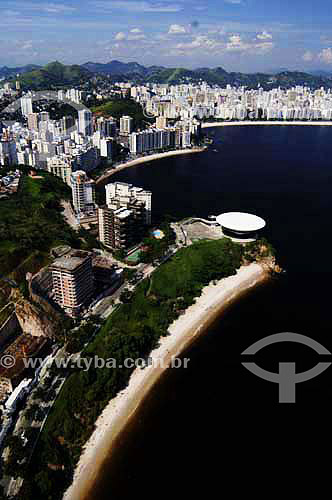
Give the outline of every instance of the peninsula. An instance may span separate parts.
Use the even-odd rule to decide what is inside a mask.
[[[83,499],[93,485],[102,464],[110,452],[116,438],[134,414],[146,395],[165,370],[172,356],[180,355],[232,301],[237,300],[250,289],[268,280],[275,265],[272,248],[264,241],[259,240],[244,246],[225,238],[214,240],[201,240],[181,249],[171,258],[137,286],[129,302],[123,304],[111,314],[106,323],[82,353],[82,357],[112,359],[116,360],[116,368],[97,369],[93,366],[87,371],[75,371],[66,381],[47,420],[36,449],[33,471],[37,480],[45,469],[45,461],[49,464],[47,473],[54,492],[54,483],[58,486],[55,498],[60,498],[64,490],[72,483],[65,495],[66,500]],[[145,368],[124,369],[124,360],[130,358],[136,359],[148,356],[159,362]],[[33,487],[40,489],[40,482],[34,481]]]

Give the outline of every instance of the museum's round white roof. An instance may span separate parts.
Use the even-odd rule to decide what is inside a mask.
[[[236,212],[229,212],[220,215],[216,217],[216,220],[221,226],[234,231],[244,232],[247,231],[258,231],[266,226],[266,222],[261,218],[255,215],[246,213]]]

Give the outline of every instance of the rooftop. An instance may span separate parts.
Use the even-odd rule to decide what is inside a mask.
[[[221,226],[234,231],[244,232],[257,231],[265,227],[266,223],[263,219],[255,215],[247,213],[237,212],[229,212],[220,215],[216,217],[216,220]]]
[[[50,267],[69,271],[73,271],[79,267],[85,260],[89,255],[87,252],[81,251],[77,251],[73,250],[72,252],[66,255],[55,260]]]

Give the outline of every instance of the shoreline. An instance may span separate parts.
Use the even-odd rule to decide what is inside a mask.
[[[211,283],[203,289],[201,296],[197,298],[195,303],[191,306],[175,321],[168,328],[170,335],[161,339],[157,348],[153,350],[150,356],[153,360],[162,360],[163,364],[155,363],[143,369],[137,368],[132,374],[127,387],[108,403],[96,422],[94,432],[83,448],[81,456],[75,470],[72,483],[63,496],[63,500],[82,500],[90,498],[89,494],[105,461],[111,453],[113,444],[135,414],[143,401],[160,377],[167,369],[167,365],[173,357],[181,355],[218,317],[229,305],[240,298],[249,290],[269,280],[269,272],[263,264],[253,263],[239,269],[236,274],[222,279],[215,285]]]
[[[247,120],[249,121],[236,121],[214,122],[210,122],[202,123],[202,129],[207,128],[227,126],[247,126],[264,125],[268,126],[271,125],[275,125],[279,126],[284,125],[291,126],[295,125],[296,126],[332,126],[332,121],[321,121],[323,122],[316,121],[312,122],[302,121],[258,121],[254,121]]]
[[[195,148],[185,149],[179,150],[169,151],[162,153],[157,153],[150,155],[145,156],[121,164],[113,170],[110,171],[103,174],[96,180],[96,185],[113,175],[124,169],[152,161],[158,160],[169,157],[202,152],[206,151],[206,147],[197,147]]]

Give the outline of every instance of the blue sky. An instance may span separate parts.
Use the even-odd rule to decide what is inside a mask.
[[[88,61],[105,62],[115,59],[126,62],[135,61],[145,65],[181,66],[190,68],[206,66],[221,66],[230,71],[266,71],[281,68],[308,70],[313,69],[332,70],[332,12],[330,0],[264,0],[164,0],[66,0],[49,2],[41,0],[0,0],[1,42],[0,65],[16,66],[31,63],[42,64],[55,60],[67,63],[83,63]]]

